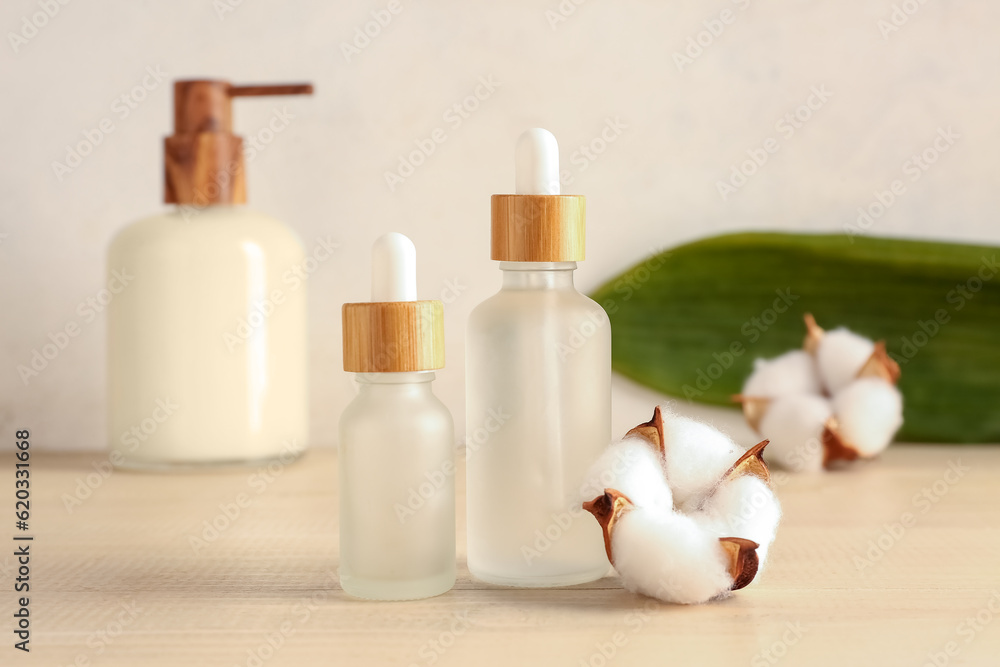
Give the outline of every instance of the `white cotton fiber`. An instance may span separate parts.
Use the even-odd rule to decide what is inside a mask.
[[[754,370],[744,384],[741,400],[745,417],[749,425],[771,441],[765,452],[767,462],[797,471],[820,471],[830,461],[872,457],[888,446],[902,423],[902,397],[894,385],[899,376],[899,366],[887,357],[884,342],[876,343],[843,327],[828,331],[821,329],[810,315],[806,315],[807,338],[804,346],[808,352],[795,350],[770,360],[757,360]]]
[[[723,433],[709,425],[664,411],[663,415],[665,452],[664,464],[668,484],[673,492],[674,502],[679,506],[686,504],[689,500],[696,500],[710,491],[744,451]]]
[[[672,511],[673,497],[665,479],[659,454],[643,437],[631,436],[609,446],[588,472],[581,490],[581,501],[590,500],[603,493],[606,488],[616,489],[627,496],[635,505],[665,512]]]
[[[629,436],[611,445],[591,467],[581,491],[589,502],[611,488],[625,495],[630,501],[612,523],[608,499],[587,506],[608,533],[611,559],[626,589],[666,601],[684,604],[701,603],[728,593],[735,584],[730,573],[730,553],[719,540],[723,538],[742,538],[760,544],[755,553],[757,568],[762,567],[780,519],[780,505],[765,481],[749,473],[724,479],[745,450],[713,427],[664,411],[661,406],[664,448],[664,456],[643,436]]]
[[[871,356],[875,349],[873,341],[852,332],[845,328],[839,328],[828,332],[820,340],[816,355],[820,376],[829,394],[835,394],[855,379],[861,369]]]
[[[749,397],[776,397],[795,394],[818,394],[823,392],[815,360],[809,353],[801,350],[793,350],[772,359],[757,359],[754,363],[754,369],[743,386],[742,395]]]
[[[851,444],[864,457],[871,457],[883,451],[890,443],[903,422],[901,394],[895,386],[880,378],[862,378],[850,383],[834,396],[833,404],[839,425],[839,432],[844,441]]]
[[[824,463],[824,451],[822,436],[826,422],[832,415],[833,409],[829,400],[817,395],[798,395],[779,398],[772,401],[759,424],[759,430],[762,436],[770,441],[764,452],[765,460],[784,468],[799,472],[820,471]]]
[[[647,509],[637,508],[622,515],[616,523],[612,539],[615,567],[627,589],[666,601],[684,604],[701,603],[727,592],[733,585],[724,553],[715,534],[705,529],[690,517],[674,513],[664,515]]]
[[[757,550],[759,570],[763,568],[769,548],[775,537],[781,514],[780,505],[774,493],[765,482],[755,476],[743,475],[722,483],[708,499],[704,506],[695,518],[701,520],[721,537],[739,537],[757,542],[760,546]]]

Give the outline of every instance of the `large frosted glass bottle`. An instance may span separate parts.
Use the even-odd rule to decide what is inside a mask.
[[[603,308],[576,290],[572,279],[577,261],[584,258],[585,198],[559,194],[558,146],[552,134],[537,128],[522,135],[516,148],[517,194],[492,196],[492,259],[499,260],[503,276],[501,291],[478,306],[470,315],[466,345],[468,565],[473,576],[495,584],[531,587],[571,585],[599,579],[608,571],[600,527],[580,507],[585,473],[610,441],[611,329]]]
[[[294,459],[308,444],[307,292],[302,270],[306,255],[296,234],[280,221],[247,208],[242,139],[231,132],[231,98],[239,96],[311,92],[311,86],[233,86],[223,80],[176,81],[174,91],[174,134],[165,139],[165,200],[173,209],[129,225],[116,235],[109,248],[107,270],[123,286],[108,305],[108,404],[110,459],[116,466],[152,468]]]
[[[340,581],[344,592],[356,597],[387,600],[415,599],[438,595],[452,589],[456,574],[454,452],[454,428],[450,412],[432,392],[433,371],[444,366],[443,305],[437,300],[416,301],[415,250],[410,239],[394,232],[378,239],[373,247],[372,302],[343,305],[344,370],[355,372],[360,392],[341,415],[339,449]]]

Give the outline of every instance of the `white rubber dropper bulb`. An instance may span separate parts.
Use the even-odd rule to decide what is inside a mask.
[[[406,236],[400,233],[390,232],[378,238],[373,244],[372,255],[371,302],[380,302],[417,301],[416,279],[416,251],[413,242]]]
[[[531,128],[521,134],[516,145],[515,156],[515,194],[560,195],[559,156],[557,140],[551,132],[542,128]]]

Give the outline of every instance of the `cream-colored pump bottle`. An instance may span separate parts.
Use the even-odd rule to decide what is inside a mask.
[[[277,220],[246,208],[242,140],[231,133],[231,98],[235,96],[310,93],[310,85],[235,87],[223,81],[180,81],[175,84],[175,134],[165,139],[166,202],[177,206],[171,211],[136,222],[120,232],[110,244],[106,269],[126,284],[108,306],[108,391],[110,459],[118,466],[152,468],[206,464],[227,464],[272,459],[291,460],[308,445],[307,293],[301,270],[305,258],[302,245],[294,232]]]
[[[466,344],[467,511],[468,567],[475,577],[494,584],[530,587],[571,585],[598,579],[608,571],[601,529],[581,508],[586,472],[610,441],[611,329],[605,310],[574,288],[573,275],[577,261],[584,258],[585,198],[559,194],[558,146],[553,135],[539,128],[523,134],[517,146],[517,194],[492,196],[492,258],[499,261],[503,276],[502,289],[470,314]]]
[[[339,448],[340,548],[339,576],[343,590],[354,597],[389,600],[416,599],[442,594],[452,587],[456,577],[455,546],[454,426],[450,412],[431,390],[435,370],[444,367],[443,305],[437,300],[416,301],[415,248],[407,237],[394,232],[378,239],[373,247],[372,302],[343,305],[344,370],[355,372],[360,392],[341,415]]]

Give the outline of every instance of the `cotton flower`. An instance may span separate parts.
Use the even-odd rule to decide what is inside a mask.
[[[671,415],[669,419],[664,419],[662,439],[664,443],[664,471],[673,491],[674,503],[684,508],[693,500],[699,499],[713,489],[733,463],[744,452],[730,438],[711,426],[686,417]]]
[[[609,446],[593,465],[584,485],[581,502],[602,494],[605,488],[615,488],[635,502],[644,507],[667,510],[673,507],[672,493],[663,476],[658,452],[652,448],[647,440],[639,436],[631,435]]]
[[[720,546],[717,536],[705,529],[690,517],[675,513],[659,514],[645,508],[634,508],[621,518],[613,535],[614,565],[621,575],[624,587],[631,591],[681,604],[694,604],[709,600],[731,589],[733,585],[726,554]]]
[[[820,340],[815,352],[816,362],[825,387],[832,394],[844,388],[854,380],[873,353],[875,348],[874,342],[844,328],[839,328],[825,333]]]
[[[807,333],[802,350],[791,351],[772,360],[757,360],[753,371],[744,384],[743,393],[734,398],[742,403],[748,423],[771,442],[767,459],[779,466],[799,471],[817,471],[838,461],[874,457],[889,445],[902,423],[902,397],[894,385],[899,377],[899,366],[890,358],[882,341],[874,342],[844,328],[825,332],[808,313],[805,318]]]
[[[746,382],[743,389],[745,395],[759,397],[775,397],[798,394],[821,394],[822,388],[816,362],[811,354],[803,350],[792,350],[771,360],[755,359],[753,372]]]
[[[768,460],[783,468],[798,471],[818,471],[823,468],[825,460],[822,442],[823,434],[833,413],[831,402],[822,396],[805,394],[788,396],[772,400],[759,423],[758,429],[760,433],[766,433],[771,441],[767,452]]]
[[[781,509],[769,485],[769,473],[762,457],[766,441],[745,451],[715,428],[656,408],[653,419],[632,429],[623,440],[613,443],[589,470],[586,487],[591,490],[597,482],[613,481],[583,506],[602,524],[607,554],[627,589],[672,603],[691,604],[704,602],[748,585],[762,566],[777,529]]]
[[[878,378],[862,378],[851,383],[833,396],[833,408],[836,413],[840,436],[847,442],[852,443],[863,458],[873,456],[888,446],[896,432],[902,424],[902,396],[896,387]]]
[[[740,475],[723,481],[708,498],[704,506],[692,515],[696,520],[712,526],[716,533],[724,535],[735,535],[756,542],[759,566],[762,570],[768,551],[776,533],[781,514],[779,506],[767,481],[753,475]]]

